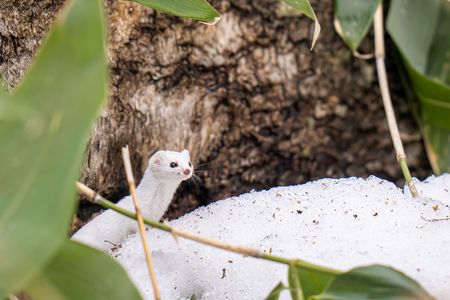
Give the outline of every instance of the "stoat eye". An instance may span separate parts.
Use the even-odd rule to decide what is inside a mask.
[[[190,161],[189,163],[188,163],[191,168],[192,166],[191,162]]]
[[[178,166],[179,165],[175,162],[171,162],[170,165],[171,168],[174,168]]]

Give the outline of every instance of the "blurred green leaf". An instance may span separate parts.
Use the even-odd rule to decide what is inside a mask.
[[[304,299],[302,289],[301,281],[299,275],[297,271],[297,267],[293,264],[290,264],[288,270],[288,275],[289,289],[291,294],[292,300],[302,300]]]
[[[191,19],[198,20],[214,24],[219,20],[221,16],[207,1],[203,0],[132,0],[144,5],[168,14]]]
[[[310,19],[315,20],[316,18],[313,10],[308,0],[285,0],[286,3],[300,11],[302,13],[309,17]]]
[[[375,12],[381,0],[367,0],[363,1],[359,0],[335,0],[335,27],[337,32],[352,51],[356,51],[362,40],[366,35],[372,23]]]
[[[99,251],[73,241],[66,241],[55,256],[50,262],[32,281],[26,289],[26,292],[31,295],[34,300],[56,300],[71,299],[76,300],[80,299],[113,300],[115,299],[120,300],[125,299],[129,300],[138,299],[142,299],[138,291],[131,282],[126,273],[110,256]]]
[[[68,226],[74,209],[75,191],[74,182],[78,178],[83,154],[91,125],[106,97],[107,69],[105,59],[105,42],[103,12],[103,2],[91,0],[69,1],[57,20],[26,78],[11,96],[0,96],[0,178],[0,263],[0,297],[19,289],[47,263],[66,239]]]
[[[195,294],[193,294],[190,298],[190,300],[197,300],[197,298]]]
[[[424,141],[426,148],[427,154],[433,168],[438,175],[441,171],[445,172],[449,172],[450,164],[450,134],[449,129],[437,126],[428,125],[424,124],[422,129],[424,137]]]
[[[276,285],[265,299],[266,300],[278,300],[281,293],[286,288],[281,282]]]
[[[336,276],[335,274],[328,273],[317,270],[318,271],[313,271],[305,268],[297,267],[297,273],[299,274],[301,282],[304,299],[309,299],[309,297],[322,293],[325,288]]]
[[[7,98],[6,97],[8,96],[8,92],[5,85],[2,81],[0,77],[0,99],[2,99],[4,96],[6,100]],[[0,102],[6,101],[5,100],[0,100]]]
[[[379,265],[373,265],[371,266],[356,268],[337,276],[326,288],[322,294],[309,298],[315,300],[374,300],[378,299],[383,300],[403,300],[412,299],[429,300],[433,299],[419,284],[402,273],[391,268]]]
[[[420,115],[422,120],[421,125],[424,136],[429,159],[435,173],[450,172],[450,57],[450,2],[446,0],[431,0],[427,1],[417,0],[397,0],[391,2],[387,26],[389,32],[400,52],[414,90],[419,99]]]
[[[304,14],[315,22],[315,24],[311,49],[313,49],[316,42],[320,34],[321,28],[320,24],[318,21],[313,9],[312,8],[308,0],[284,0],[287,4]]]

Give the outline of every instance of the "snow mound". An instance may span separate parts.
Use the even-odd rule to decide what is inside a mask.
[[[450,293],[450,221],[435,221],[450,216],[450,174],[437,177],[431,177],[423,182],[417,182],[422,199],[414,199],[390,182],[374,177],[367,178],[325,179],[296,186],[274,188],[268,191],[254,192],[220,201],[199,209],[169,223],[174,227],[231,244],[256,248],[289,258],[295,257],[326,266],[344,270],[357,266],[378,263],[392,266],[404,272],[416,280],[438,299],[449,299]],[[287,269],[285,265],[238,255],[183,239],[176,241],[168,233],[149,229],[148,235],[158,283],[163,299],[188,299],[194,292],[198,299],[263,299],[279,281],[287,282]],[[132,234],[121,248],[111,253],[123,266],[146,298],[151,300],[153,293],[149,281],[140,238]],[[282,299],[289,299],[288,292],[283,292]]]

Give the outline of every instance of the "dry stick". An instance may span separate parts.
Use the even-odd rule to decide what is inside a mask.
[[[375,47],[376,64],[380,88],[389,128],[397,156],[397,159],[399,163],[405,179],[409,187],[412,197],[418,197],[419,195],[414,183],[407,165],[406,158],[399,132],[395,116],[389,91],[388,82],[386,73],[385,60],[384,34],[383,23],[383,15],[382,4],[380,3],[375,14],[374,19]]]
[[[129,189],[134,205],[136,213],[136,217],[143,246],[149,273],[151,279],[151,283],[153,287],[154,295],[155,300],[159,300],[161,299],[158,288],[155,274],[151,258],[150,251],[147,240],[145,232],[144,222],[142,214],[138,204],[138,200],[136,194],[136,186],[132,170],[130,158],[128,145],[122,148],[122,156],[124,164]]]
[[[244,255],[271,261],[287,265],[294,264],[299,267],[310,270],[329,274],[338,275],[342,273],[341,271],[306,262],[298,259],[290,259],[264,253],[256,249],[245,247],[229,245],[224,243],[203,237],[197,236],[188,232],[176,229],[168,225],[150,219],[144,218],[144,223],[160,230],[170,233],[176,237],[181,237],[217,248]],[[102,197],[94,191],[85,185],[76,181],[76,185],[78,193],[90,201],[103,207],[111,209],[123,215],[136,220],[136,214],[121,207]]]
[[[450,217],[437,218],[427,219],[422,216],[421,217],[424,221],[431,222],[446,221],[450,221]]]

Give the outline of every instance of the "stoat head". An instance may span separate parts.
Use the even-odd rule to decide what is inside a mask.
[[[149,163],[149,167],[156,178],[163,180],[168,180],[181,182],[182,181],[188,179],[192,176],[194,171],[193,166],[190,161],[190,156],[188,150],[184,150],[180,152],[172,151],[159,151],[154,154],[150,159]]]

